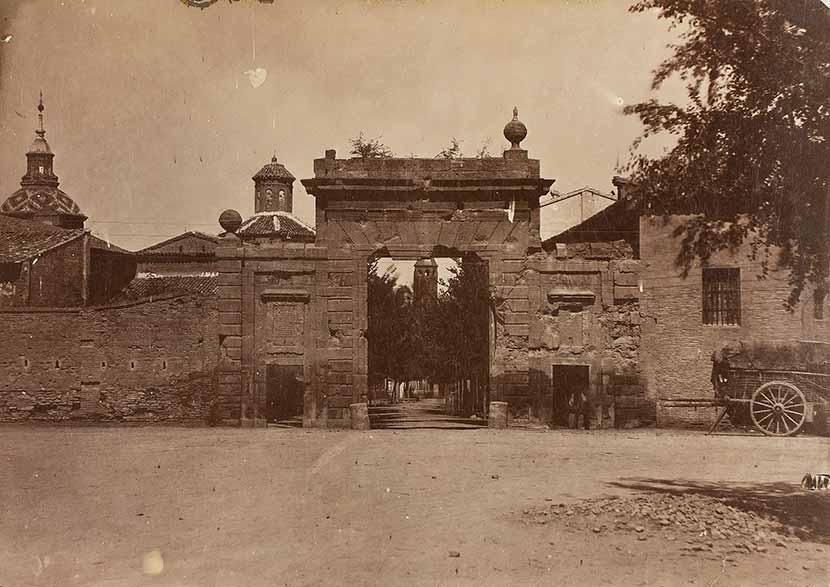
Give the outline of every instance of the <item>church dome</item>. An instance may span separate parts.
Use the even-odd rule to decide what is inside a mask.
[[[7,214],[23,215],[52,214],[63,214],[82,215],[80,207],[65,193],[59,189],[50,187],[45,189],[39,188],[22,188],[13,193],[0,207],[0,212]]]
[[[252,178],[254,181],[263,180],[287,180],[292,183],[296,179],[282,164],[278,163],[276,156],[271,158],[271,162],[262,167]]]
[[[62,214],[83,216],[81,209],[66,193],[59,189],[49,186],[44,188],[36,187],[24,187],[13,193],[0,207],[0,213],[17,216],[30,216]]]
[[[86,217],[81,211],[79,206],[64,192],[58,188],[59,181],[53,170],[54,155],[45,138],[45,131],[43,127],[43,106],[42,97],[38,106],[39,128],[35,131],[36,136],[30,149],[26,154],[27,160],[27,171],[21,180],[21,188],[16,191],[0,205],[0,213],[10,216],[39,220],[65,228],[82,228]]]

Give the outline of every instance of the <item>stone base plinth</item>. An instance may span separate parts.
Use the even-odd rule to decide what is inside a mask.
[[[368,403],[355,403],[350,405],[350,415],[351,429],[358,430],[370,430],[370,424],[368,410]]]
[[[507,428],[508,412],[508,402],[493,401],[489,404],[488,427],[491,428],[502,429]]]

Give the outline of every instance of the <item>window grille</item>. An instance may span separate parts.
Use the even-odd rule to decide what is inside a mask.
[[[703,323],[713,325],[739,325],[741,309],[740,268],[703,268]]]

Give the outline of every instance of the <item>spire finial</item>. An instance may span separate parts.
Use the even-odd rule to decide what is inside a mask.
[[[517,106],[514,106],[513,113],[513,120],[518,120],[518,110]]]
[[[38,107],[37,107],[39,114],[38,113],[39,121],[39,128],[36,132],[40,137],[44,137],[45,133],[43,122],[43,113],[44,109],[43,100],[43,96],[42,91],[40,91]]]

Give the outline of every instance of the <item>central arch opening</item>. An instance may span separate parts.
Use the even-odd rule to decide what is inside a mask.
[[[367,290],[368,394],[371,426],[394,428],[469,428],[485,425],[490,392],[489,377],[493,303],[487,261],[473,253],[436,256],[393,256],[382,250],[367,259]]]

